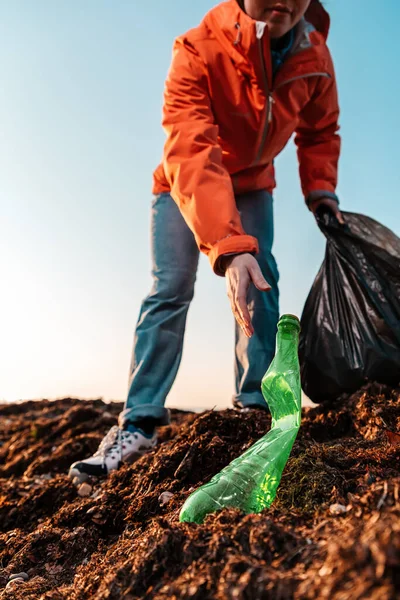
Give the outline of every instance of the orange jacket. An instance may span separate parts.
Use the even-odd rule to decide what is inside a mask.
[[[326,42],[329,25],[329,17],[318,1],[313,0],[305,18],[297,27],[294,47],[273,80],[268,31],[242,11],[235,0],[227,0],[210,11],[199,26],[176,40],[171,67],[166,81],[163,123],[167,136],[162,163],[154,173],[153,193],[169,192],[177,203],[202,252],[208,255],[214,270],[218,273],[218,258],[223,254],[258,251],[258,241],[244,232],[235,201],[235,193],[264,189],[272,191],[275,185],[273,161],[294,133],[298,151],[302,188],[306,199],[324,193],[333,196],[336,186],[340,139],[337,134],[339,109],[333,64]]]

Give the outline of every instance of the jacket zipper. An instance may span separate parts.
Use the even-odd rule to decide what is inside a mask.
[[[256,156],[251,166],[257,165],[261,158],[266,140],[268,132],[270,119],[272,99],[272,92],[269,88],[267,75],[266,70],[262,44],[262,39],[258,38],[258,44],[262,67],[264,86],[267,99],[267,103],[265,115],[265,122],[258,151],[257,150]]]
[[[265,63],[261,44],[259,44],[263,70],[263,76],[267,97],[266,120],[260,145],[255,159],[252,166],[255,166],[261,158],[268,133],[269,125],[272,120],[272,109],[275,102],[273,95],[274,91],[287,84],[300,79],[314,77],[324,77],[331,78],[331,75],[325,72],[314,72],[293,77],[281,83],[272,90],[269,89],[265,66]]]

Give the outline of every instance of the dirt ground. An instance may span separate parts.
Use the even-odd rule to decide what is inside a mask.
[[[203,526],[178,523],[179,510],[187,495],[245,450],[270,428],[269,416],[261,410],[243,414],[235,410],[195,414],[172,411],[173,424],[160,430],[161,443],[157,448],[132,466],[125,466],[106,480],[95,482],[88,496],[80,497],[65,473],[72,462],[93,452],[110,426],[115,424],[122,404],[68,399],[0,405],[0,598],[96,600],[104,599],[281,600],[298,599],[321,600],[393,600],[400,597],[400,434],[400,391],[372,383],[350,397],[344,397],[331,406],[304,409],[302,425],[273,507],[258,515],[244,515],[231,509],[208,517]],[[10,575],[25,571],[29,579],[7,584]]]

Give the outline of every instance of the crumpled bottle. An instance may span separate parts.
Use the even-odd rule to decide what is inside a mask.
[[[300,328],[299,319],[292,315],[283,315],[279,321],[275,357],[262,381],[262,392],[271,412],[272,418],[272,426],[270,431],[240,456],[233,461],[206,484],[194,491],[185,502],[180,513],[180,521],[202,523],[207,514],[229,507],[237,508],[247,513],[258,513],[270,506],[276,495],[283,471],[288,459],[300,426],[301,414],[301,394],[300,371],[298,356],[298,347]]]

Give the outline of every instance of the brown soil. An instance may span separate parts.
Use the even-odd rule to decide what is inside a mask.
[[[71,463],[93,452],[109,427],[115,423],[122,404],[72,400],[30,402],[0,406],[0,598],[96,600],[102,599],[283,600],[295,599],[330,600],[393,600],[400,597],[400,438],[393,434],[400,431],[400,392],[373,383],[351,397],[342,398],[334,405],[304,410],[302,425],[273,507],[258,515],[244,515],[231,509],[209,517],[203,526],[178,523],[179,509],[191,490],[207,480],[269,430],[270,418],[260,410],[245,414],[232,410],[195,414],[173,411],[173,424],[160,430],[161,442],[158,448],[132,466],[125,466],[107,480],[95,483],[91,496],[80,498],[65,473]],[[10,574],[24,571],[30,579],[5,588]],[[166,490],[174,495],[162,507],[158,498]]]

